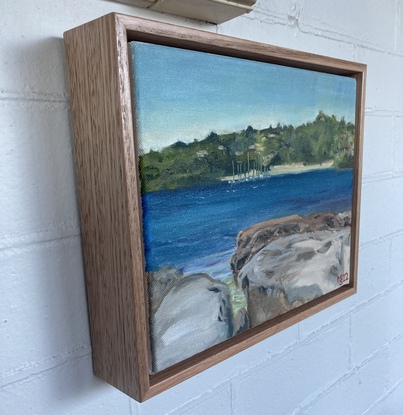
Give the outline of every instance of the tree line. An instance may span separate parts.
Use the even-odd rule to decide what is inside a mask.
[[[349,168],[353,167],[355,125],[342,118],[338,120],[334,115],[329,116],[320,111],[314,121],[297,126],[280,124],[259,130],[249,126],[243,130],[226,134],[219,134],[212,132],[203,140],[186,143],[179,141],[158,151],[152,151],[139,157],[140,176],[142,187],[142,193],[208,184],[216,182],[227,176],[237,178],[244,176],[270,174],[271,166],[298,163],[306,165],[319,164],[332,161],[335,168]]]

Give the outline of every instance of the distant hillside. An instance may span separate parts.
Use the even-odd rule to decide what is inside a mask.
[[[249,174],[264,174],[270,171],[271,166],[295,163],[318,164],[331,160],[336,168],[348,168],[353,166],[354,124],[345,122],[343,118],[339,121],[334,115],[329,116],[320,111],[314,121],[295,127],[291,125],[279,125],[259,130],[254,129],[251,125],[242,131],[219,135],[212,131],[205,139],[200,141],[196,140],[187,144],[179,141],[159,151],[152,151],[139,157],[139,161],[142,186],[142,193],[213,183],[226,176],[233,176],[240,177]]]

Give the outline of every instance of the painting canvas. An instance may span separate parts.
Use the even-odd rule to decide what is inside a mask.
[[[356,105],[356,80],[351,77],[155,44],[134,41],[129,43],[131,58],[131,78],[141,194],[144,256],[149,300],[150,345],[152,356],[151,373],[156,373],[228,339],[310,302],[350,282],[351,223]]]

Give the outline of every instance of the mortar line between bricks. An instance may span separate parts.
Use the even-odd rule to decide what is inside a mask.
[[[272,24],[285,26],[289,25],[288,20],[288,15],[279,13],[272,12],[268,12],[263,8],[256,5],[253,12],[249,14],[243,15],[242,18],[255,21],[256,19],[260,22]],[[258,12],[256,17],[254,12]]]
[[[47,105],[51,104],[58,107],[63,108],[69,108],[69,101],[62,100],[40,99],[34,99],[20,98],[22,99],[5,98],[0,96],[0,102],[14,102],[22,104],[32,104],[30,103]]]
[[[259,14],[265,18],[259,20],[264,22],[268,20],[271,23],[277,24],[285,26],[296,27],[301,33],[340,42],[372,51],[379,52],[383,54],[387,54],[392,56],[401,57],[403,56],[403,54],[393,49],[385,51],[385,46],[367,42],[363,39],[358,37],[350,36],[346,33],[334,30],[324,30],[322,26],[315,26],[314,24],[306,23],[301,23],[299,19],[289,14],[276,14],[272,12],[265,12],[263,8],[258,8]],[[247,15],[243,18],[251,20],[255,20],[254,16],[249,16]],[[297,20],[297,24],[292,24],[288,21],[291,17],[293,21]],[[344,30],[341,28],[334,28],[340,30]],[[359,46],[356,42],[360,42]]]
[[[392,170],[385,172],[367,175],[363,176],[363,185],[367,184],[365,183],[370,183],[379,181],[383,181],[397,178],[401,178],[403,175],[403,171],[396,171]]]
[[[297,349],[305,345],[310,343],[317,337],[317,333],[320,332],[320,334],[324,333],[333,328],[337,324],[342,321],[349,317],[350,309],[349,311],[341,315],[337,318],[326,324],[322,326],[317,330],[311,333],[311,334],[301,341],[296,341],[286,346],[281,350],[262,358],[251,367],[246,368],[242,370],[231,378],[231,381],[245,374],[244,378],[251,376],[256,372],[262,368],[262,365],[265,365],[272,361],[275,361],[283,357]]]
[[[23,92],[19,91],[0,91],[0,101],[12,101],[35,102],[54,103],[58,103],[69,104],[69,97],[67,93],[57,92],[54,93],[50,92],[44,92],[36,91],[32,90],[32,91]]]
[[[213,386],[205,391],[199,395],[192,398],[188,401],[173,409],[165,413],[165,415],[183,415],[189,410],[196,407],[198,405],[213,396],[228,388],[230,384],[230,380],[225,380],[224,382],[217,385]]]
[[[375,238],[360,244],[360,249],[366,248],[375,244],[391,240],[402,235],[403,235],[403,229],[398,230],[392,233]]]
[[[306,410],[316,404],[321,399],[339,385],[343,383],[365,366],[378,357],[381,353],[385,351],[391,343],[403,337],[403,332],[390,340],[381,347],[358,364],[353,367],[346,373],[335,381],[331,382],[323,388],[317,393],[313,394],[311,398],[307,398],[306,403],[301,403],[295,410],[292,415],[297,415],[305,413]],[[403,377],[402,379],[397,383],[403,381]]]
[[[305,344],[309,344],[311,342],[317,337],[322,334],[330,330],[338,324],[348,319],[351,319],[351,316],[359,312],[367,306],[372,304],[391,293],[402,286],[403,286],[403,280],[401,283],[395,284],[387,289],[368,299],[364,302],[359,304],[354,307],[347,310],[343,313],[339,315],[334,319],[323,325],[319,328],[311,332],[304,340],[300,342],[296,348]],[[403,332],[391,340],[392,341],[398,338],[403,335]]]
[[[371,305],[386,296],[392,293],[397,289],[403,287],[403,281],[393,285],[382,291],[376,295],[359,304],[353,308],[347,311],[346,314],[349,316],[355,314],[359,312],[368,306]]]
[[[251,376],[265,365],[272,361],[275,361],[285,356],[293,351],[310,343],[320,336],[333,328],[338,324],[350,318],[352,314],[356,313],[394,291],[398,287],[403,286],[403,280],[402,282],[394,285],[373,297],[358,305],[345,311],[344,313],[339,315],[334,319],[323,325],[316,330],[311,332],[304,340],[290,344],[281,350],[264,358],[261,359],[252,366],[244,369],[230,377],[231,381],[243,375],[244,378]]]
[[[377,174],[365,176],[363,178],[363,185],[370,183],[383,181],[397,179],[403,177],[403,171],[391,171],[389,172],[379,173]]]
[[[0,386],[0,390],[4,389],[14,384],[21,383],[62,366],[68,363],[75,362],[91,355],[91,347],[89,343],[85,343],[81,346],[71,351],[63,352],[51,357],[34,363],[28,366],[18,368],[11,372],[4,374],[2,374],[0,378],[2,381],[8,378],[17,377],[20,375],[24,374],[28,371],[31,372],[24,376],[3,384]],[[59,359],[62,355],[63,356],[57,364],[50,364],[47,368],[35,371],[34,369],[46,365],[55,360]],[[81,351],[87,351],[84,353],[78,353]]]
[[[379,398],[365,410],[362,414],[363,415],[368,415],[371,410],[375,408],[382,402],[403,383],[403,378],[402,378],[397,382],[390,388]]]
[[[330,30],[324,30],[323,28],[314,26],[310,24],[303,24],[303,26],[319,31],[319,33],[315,33],[314,31],[304,30],[299,27],[301,32],[305,34],[311,34],[317,37],[323,38],[335,41],[342,42],[349,45],[357,46],[361,49],[367,50],[384,54],[396,57],[401,57],[402,55],[398,53],[394,50],[385,50],[385,48],[380,45],[375,44],[368,42],[364,44],[362,39],[355,37],[349,36],[346,34],[337,32]],[[358,46],[357,42],[361,42]],[[337,36],[332,36],[333,33]],[[338,34],[341,38],[337,37]]]
[[[352,368],[352,317],[350,313],[349,318],[349,331],[348,348],[349,352],[348,361],[348,367],[350,371]]]
[[[2,248],[0,248],[0,258],[10,257],[16,253],[19,253],[30,250],[33,247],[39,246],[39,247],[48,245],[52,245],[57,242],[72,240],[81,238],[81,234],[79,232],[69,235],[64,235],[59,237],[51,238],[40,240],[33,240],[29,242],[23,242],[13,245]]]
[[[361,184],[365,185],[369,183],[379,182],[393,179],[397,179],[403,177],[403,171],[396,171],[392,170],[379,173],[372,174],[366,175],[363,176],[363,183]]]
[[[363,176],[363,182],[362,184],[364,185],[368,183],[372,183],[377,182],[388,180],[395,178],[392,171],[387,172],[379,173],[368,175]]]
[[[233,381],[231,379],[229,388],[230,390],[230,411],[231,415],[235,415],[234,402],[235,398],[236,400],[236,395],[234,389]]]
[[[365,110],[365,116],[367,117],[390,118],[399,118],[403,117],[403,112],[398,110],[394,111],[390,110],[386,110],[376,107],[366,107]]]

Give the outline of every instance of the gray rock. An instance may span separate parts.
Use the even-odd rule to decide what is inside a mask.
[[[317,213],[303,217],[296,215],[262,222],[254,225],[240,232],[237,238],[237,249],[231,260],[231,267],[234,275],[258,252],[270,242],[284,236],[298,233],[311,232],[319,230],[336,230],[351,226],[351,213],[347,212],[336,214],[332,212],[327,212],[323,213]]]
[[[157,310],[151,314],[151,343],[153,355],[153,371],[157,372],[166,368],[227,339],[233,335],[233,321],[229,290],[225,284],[210,277],[206,274],[195,274],[183,278],[176,282],[163,298]]]
[[[157,271],[149,272],[148,275],[148,286],[149,294],[150,310],[153,314],[157,310],[167,292],[181,279],[185,276],[183,274],[179,269],[172,267],[165,267]]]
[[[348,213],[338,214],[327,213],[311,215],[306,217],[294,216],[273,221],[268,221],[254,226],[240,233],[238,237],[238,247],[231,261],[235,278],[239,286],[243,288],[248,300],[248,312],[251,327],[275,317],[331,291],[340,287],[340,276],[344,275],[349,272],[350,254],[350,217]]]

